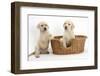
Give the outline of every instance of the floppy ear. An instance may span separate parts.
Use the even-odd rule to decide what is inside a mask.
[[[40,28],[40,24],[39,25],[38,23],[37,28]]]
[[[71,29],[72,31],[75,27],[73,23],[72,24]]]

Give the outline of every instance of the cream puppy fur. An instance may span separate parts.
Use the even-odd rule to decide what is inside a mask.
[[[74,25],[72,21],[68,20],[66,20],[63,25],[64,29],[64,32],[62,40],[63,40],[63,45],[65,48],[69,46],[72,39],[75,39],[74,31],[73,30],[75,26]]]
[[[40,22],[37,26],[37,27],[40,31],[40,35],[36,46],[35,48],[35,52],[34,53],[36,58],[38,58],[40,54],[49,54],[48,48],[49,46],[49,41],[51,40],[52,36],[49,32],[48,30],[49,28],[48,24],[45,22]]]

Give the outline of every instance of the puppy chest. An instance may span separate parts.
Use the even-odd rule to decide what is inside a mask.
[[[39,42],[39,47],[43,49],[48,48],[49,42],[50,41],[42,40]]]
[[[64,33],[64,38],[68,40],[72,39],[74,36],[74,34],[72,33],[66,33],[65,35]]]
[[[42,37],[41,35],[39,42],[42,44],[47,45],[49,43],[49,39],[47,35],[43,35]]]
[[[49,36],[48,35],[44,35],[40,37],[40,40],[43,42],[48,42],[49,40]]]

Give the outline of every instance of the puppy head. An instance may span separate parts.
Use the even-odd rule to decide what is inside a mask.
[[[68,21],[68,20],[64,22],[64,26],[63,24],[65,30],[67,30],[72,31],[74,28],[75,27],[72,21]]]
[[[49,28],[47,23],[45,22],[40,22],[37,26],[38,30],[39,28],[41,32],[44,32],[48,30],[48,28]]]

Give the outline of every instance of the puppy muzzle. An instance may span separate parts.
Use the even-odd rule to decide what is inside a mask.
[[[44,28],[44,31],[48,30],[46,29],[48,28]]]

